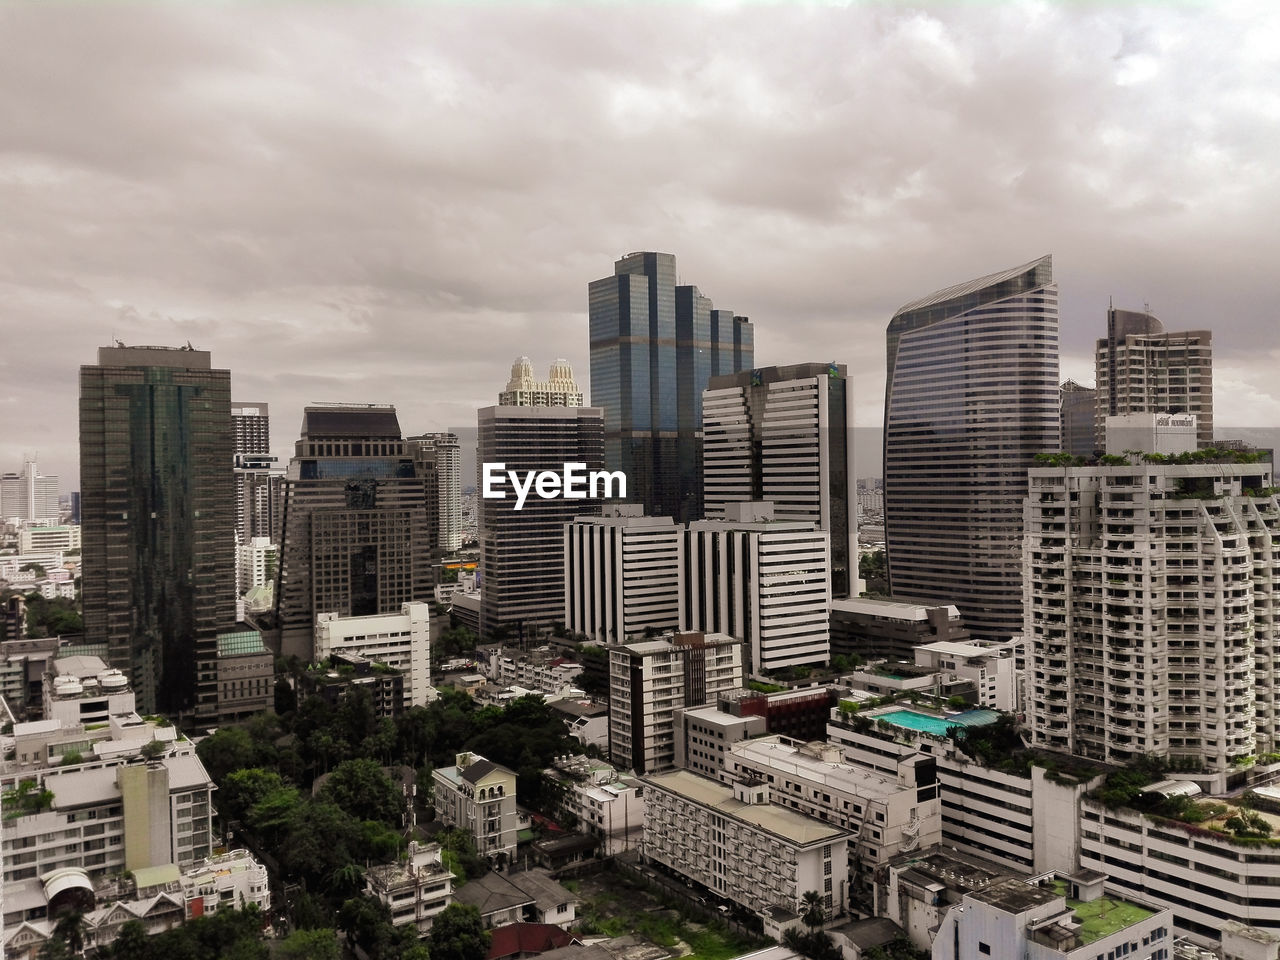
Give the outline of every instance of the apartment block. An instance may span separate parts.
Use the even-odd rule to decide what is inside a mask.
[[[581,665],[563,656],[556,655],[550,647],[542,647],[527,653],[514,652],[510,655],[500,645],[490,657],[487,665],[489,678],[496,687],[518,686],[547,695],[559,694],[573,687],[583,670]]]
[[[829,623],[831,588],[827,533],[806,522],[775,520],[772,504],[751,502],[726,504],[727,519],[689,523],[685,549],[684,628],[724,633],[743,641],[752,673],[757,673],[807,665],[824,665],[830,660]]]
[[[669,768],[675,764],[675,709],[699,706],[713,702],[720,691],[740,688],[743,683],[742,644],[730,635],[689,632],[609,648],[610,682],[610,756],[615,765],[641,774]]]
[[[1246,758],[1277,749],[1276,587],[1280,581],[1280,500],[1273,494],[1270,463],[1248,462],[1252,455],[1225,454],[1214,462],[1175,464],[1136,454],[1124,465],[1033,468],[1025,508],[1026,540],[1024,553],[1029,723],[1034,746],[1124,764],[1145,756],[1179,759],[1222,774]]]
[[[681,625],[681,576],[683,567],[684,531],[670,517],[644,517],[638,504],[606,505],[603,517],[582,517],[565,526],[565,625],[571,633],[583,634],[599,644],[622,643],[648,630],[675,630]]]
[[[427,934],[435,917],[453,901],[454,879],[452,872],[443,864],[441,847],[437,844],[422,844],[410,840],[406,860],[369,867],[365,877],[367,894],[379,900],[390,910],[392,926],[414,925],[421,937]]]
[[[473,837],[478,854],[483,857],[514,856],[517,842],[516,774],[507,768],[469,752],[457,753],[455,765],[436,769],[433,773],[435,808],[443,824],[465,830]]]
[[[717,704],[687,709],[676,709],[675,714],[675,766],[728,784],[732,778],[727,768],[726,757],[733,745],[750,737],[763,736],[766,732],[766,722],[763,716],[737,716]]]
[[[795,921],[805,910],[803,896],[808,890],[820,893],[828,917],[844,915],[848,896],[848,847],[852,833],[772,802],[773,788],[763,781],[744,780],[728,785],[682,770],[644,777],[646,786],[645,855],[715,895],[781,925]]]
[[[601,839],[601,850],[605,856],[613,856],[625,850],[639,848],[644,838],[645,792],[643,781],[639,778],[620,773],[608,763],[579,755],[557,759],[555,767],[545,772],[564,786],[564,809],[578,818],[578,828]]]
[[[266,537],[254,537],[245,542],[240,543],[238,547],[238,589],[242,595],[255,588],[274,582],[279,563],[279,547]]]
[[[434,698],[430,672],[430,604],[423,602],[410,602],[402,605],[399,613],[378,614],[352,617],[341,617],[334,613],[317,614],[315,626],[315,648],[317,658],[323,660],[335,653],[354,654],[389,666],[404,673],[407,682],[404,686],[405,707],[424,706]]]

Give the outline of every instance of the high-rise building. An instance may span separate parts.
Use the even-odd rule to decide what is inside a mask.
[[[751,670],[756,673],[807,665],[826,665],[830,658],[830,609],[831,601],[828,536],[812,523],[774,519],[770,503],[731,503],[726,519],[699,521],[689,524],[686,539],[683,613],[685,629],[728,634],[743,642]]]
[[[276,601],[283,654],[313,659],[314,616],[322,612],[347,617],[400,612],[405,603],[431,597],[437,550],[431,531],[427,484],[415,466],[414,450],[402,437],[394,406],[334,404],[306,406],[299,439],[288,469]]]
[[[1127,311],[1109,307],[1107,314],[1107,336],[1096,341],[1096,370],[1095,445],[1098,450],[1106,447],[1105,427],[1106,417],[1134,413],[1183,413],[1196,415],[1199,446],[1211,446],[1213,438],[1212,340],[1210,330],[1198,330],[1175,333],[1165,332],[1162,322],[1148,312]]]
[[[513,363],[511,375],[505,390],[499,394],[499,405],[506,406],[563,407],[579,407],[583,405],[583,395],[575,380],[569,362],[559,358],[551,364],[548,381],[535,381],[531,359],[521,356]]]
[[[673,630],[679,628],[684,531],[668,517],[643,517],[637,504],[605,506],[603,517],[582,517],[565,526],[565,624],[570,633],[580,633],[600,644],[620,643],[647,630]]]
[[[615,766],[642,774],[670,768],[675,764],[675,710],[715,703],[718,693],[743,687],[742,642],[725,634],[675,633],[656,639],[609,647],[610,757]]]
[[[461,467],[459,438],[455,434],[440,432],[409,438],[410,442],[420,451],[417,459],[424,464],[429,461],[433,464],[437,493],[436,524],[440,549],[443,554],[451,554],[461,549],[463,540],[462,533]]]
[[[217,637],[235,626],[232,446],[229,370],[212,368],[210,353],[189,348],[119,346],[99,348],[97,364],[80,367],[80,454],[82,509],[82,598],[86,642],[105,645],[110,662],[127,674],[143,711],[211,717],[217,715]]]
[[[707,518],[724,518],[729,502],[772,501],[777,519],[810,522],[828,534],[831,550],[831,588],[833,597],[857,595],[857,496],[853,457],[853,398],[845,364],[814,363],[768,368],[713,378],[703,396],[704,511]]]
[[[280,535],[280,515],[283,484],[283,471],[275,468],[276,458],[270,455],[270,432],[269,409],[267,403],[232,403],[234,473],[235,479],[235,527],[239,541],[244,544],[255,538],[264,537],[278,544]]]
[[[478,502],[480,554],[481,636],[497,640],[503,632],[520,641],[536,628],[563,620],[565,608],[564,526],[581,516],[599,513],[599,498],[569,499],[559,495],[544,499],[533,489],[521,504],[507,484],[505,499],[481,497]],[[551,471],[560,476],[568,463],[581,464],[584,471],[599,471],[603,465],[603,414],[598,407],[515,406],[500,405],[479,410],[477,463],[494,465],[504,479],[513,470],[523,479],[531,472]]]
[[[669,516],[680,522],[702,518],[701,404],[710,376],[748,370],[754,361],[753,330],[748,319],[714,306],[696,287],[678,284],[674,255],[640,251],[617,260],[614,275],[589,283],[591,382],[592,402],[605,411],[605,462],[610,470],[621,470],[628,476],[630,500],[643,505],[648,515]]]
[[[239,455],[266,455],[270,453],[270,427],[269,408],[266,403],[232,403],[232,413],[234,454]]]
[[[57,521],[60,517],[59,494],[59,477],[40,475],[37,462],[32,459],[27,459],[20,473],[7,473],[0,477],[0,521],[15,519],[27,521],[42,520]]]
[[[1271,463],[1250,461],[1257,455],[1228,454],[1215,462],[1170,465],[1132,454],[1127,465],[1041,468],[1030,470],[1025,555],[1029,725],[1034,746],[1122,764],[1146,757],[1180,760],[1219,774],[1248,758],[1277,750],[1276,644],[1280,564],[1273,545],[1280,536],[1280,502],[1273,493]]]
[[[1066,380],[1060,386],[1060,416],[1061,450],[1074,456],[1091,457],[1095,451],[1095,435],[1094,424],[1096,397],[1096,389],[1082,385],[1073,380]]]
[[[950,287],[903,306],[888,324],[884,451],[884,496],[889,585],[894,597],[956,603],[974,635],[994,639],[1011,637],[1022,629],[1021,555],[1022,503],[1035,454],[1059,450],[1057,285],[1053,282],[1051,257],[1046,256],[1011,269]]]

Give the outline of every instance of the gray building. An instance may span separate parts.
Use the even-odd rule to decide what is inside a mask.
[[[255,402],[233,403],[231,407],[232,416],[235,493],[235,521],[237,534],[241,543],[247,543],[255,537],[266,537],[274,543],[279,543],[283,484],[283,471],[275,468],[276,458],[270,455],[270,422],[268,404]]]
[[[1096,389],[1082,385],[1073,380],[1067,380],[1060,386],[1060,414],[1061,450],[1075,456],[1091,457],[1095,451],[1095,433],[1094,429]]]
[[[957,604],[974,635],[1004,639],[1022,630],[1021,569],[1022,503],[1027,487],[1026,473],[1038,453],[1059,450],[1058,307],[1051,258],[1046,256],[1005,271],[943,289],[902,307],[888,324],[884,451],[885,524],[890,591],[897,597],[930,598]]]
[[[913,661],[916,647],[940,641],[962,642],[969,639],[969,632],[964,629],[959,610],[954,605],[914,603],[870,598],[849,598],[832,600],[830,618],[830,640],[832,655],[857,656],[865,659],[884,658]]]
[[[719,309],[694,286],[678,284],[675,256],[666,253],[636,252],[617,260],[614,275],[589,283],[591,401],[603,409],[605,424],[605,462],[611,470],[624,470],[631,485],[629,500],[643,505],[647,514],[669,516],[680,522],[702,518],[701,395],[712,376],[748,370],[754,361],[753,328],[747,318]]]

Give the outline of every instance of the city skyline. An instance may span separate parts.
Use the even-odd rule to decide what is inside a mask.
[[[900,303],[926,291],[1052,252],[1062,296],[1062,377],[1092,384],[1092,344],[1104,332],[1106,306],[1152,310],[1172,330],[1214,330],[1216,403],[1258,427],[1280,423],[1280,394],[1268,377],[1278,350],[1263,266],[1274,257],[1276,111],[1274,54],[1265,45],[1278,13],[1264,4],[1172,9],[1099,9],[1010,4],[969,8],[607,9],[587,22],[567,7],[475,11],[458,7],[294,10],[15,8],[6,21],[15,52],[3,65],[0,201],[7,207],[3,283],[8,335],[2,366],[0,461],[10,470],[29,451],[70,491],[76,487],[75,375],[104,343],[195,345],[235,372],[232,397],[262,400],[277,411],[271,452],[285,460],[304,405],[320,400],[392,403],[415,434],[469,425],[516,352],[588,367],[585,286],[609,261],[636,249],[673,252],[687,281],[753,317],[761,366],[819,359],[848,364],[856,395],[855,425],[874,428],[882,419],[884,326]],[[473,35],[502,55],[475,57]],[[62,54],[56,83],[46,72],[50,53]]]

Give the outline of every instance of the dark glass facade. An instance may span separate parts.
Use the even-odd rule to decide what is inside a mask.
[[[615,263],[615,275],[589,283],[591,403],[605,411],[605,461],[609,469],[627,473],[631,501],[642,504],[647,514],[671,516],[682,522],[702,517],[701,395],[712,375],[734,373],[749,368],[753,360],[753,340],[750,320],[719,309],[694,286],[678,285],[674,255],[651,252],[632,253]]]
[[[229,370],[212,369],[207,351],[154,347],[101,347],[98,365],[80,368],[80,439],[84,626],[88,644],[105,644],[108,661],[128,674],[142,711],[200,719],[217,717],[217,635],[235,626],[233,452]]]
[[[1021,561],[1022,543],[1022,501],[1027,489],[1027,471],[1037,453],[1060,449],[1058,362],[1058,300],[1049,256],[1007,271],[951,287],[902,307],[889,323],[884,438],[884,502],[890,590],[896,596],[957,604],[970,631],[978,637],[1009,637],[1022,631]]]

